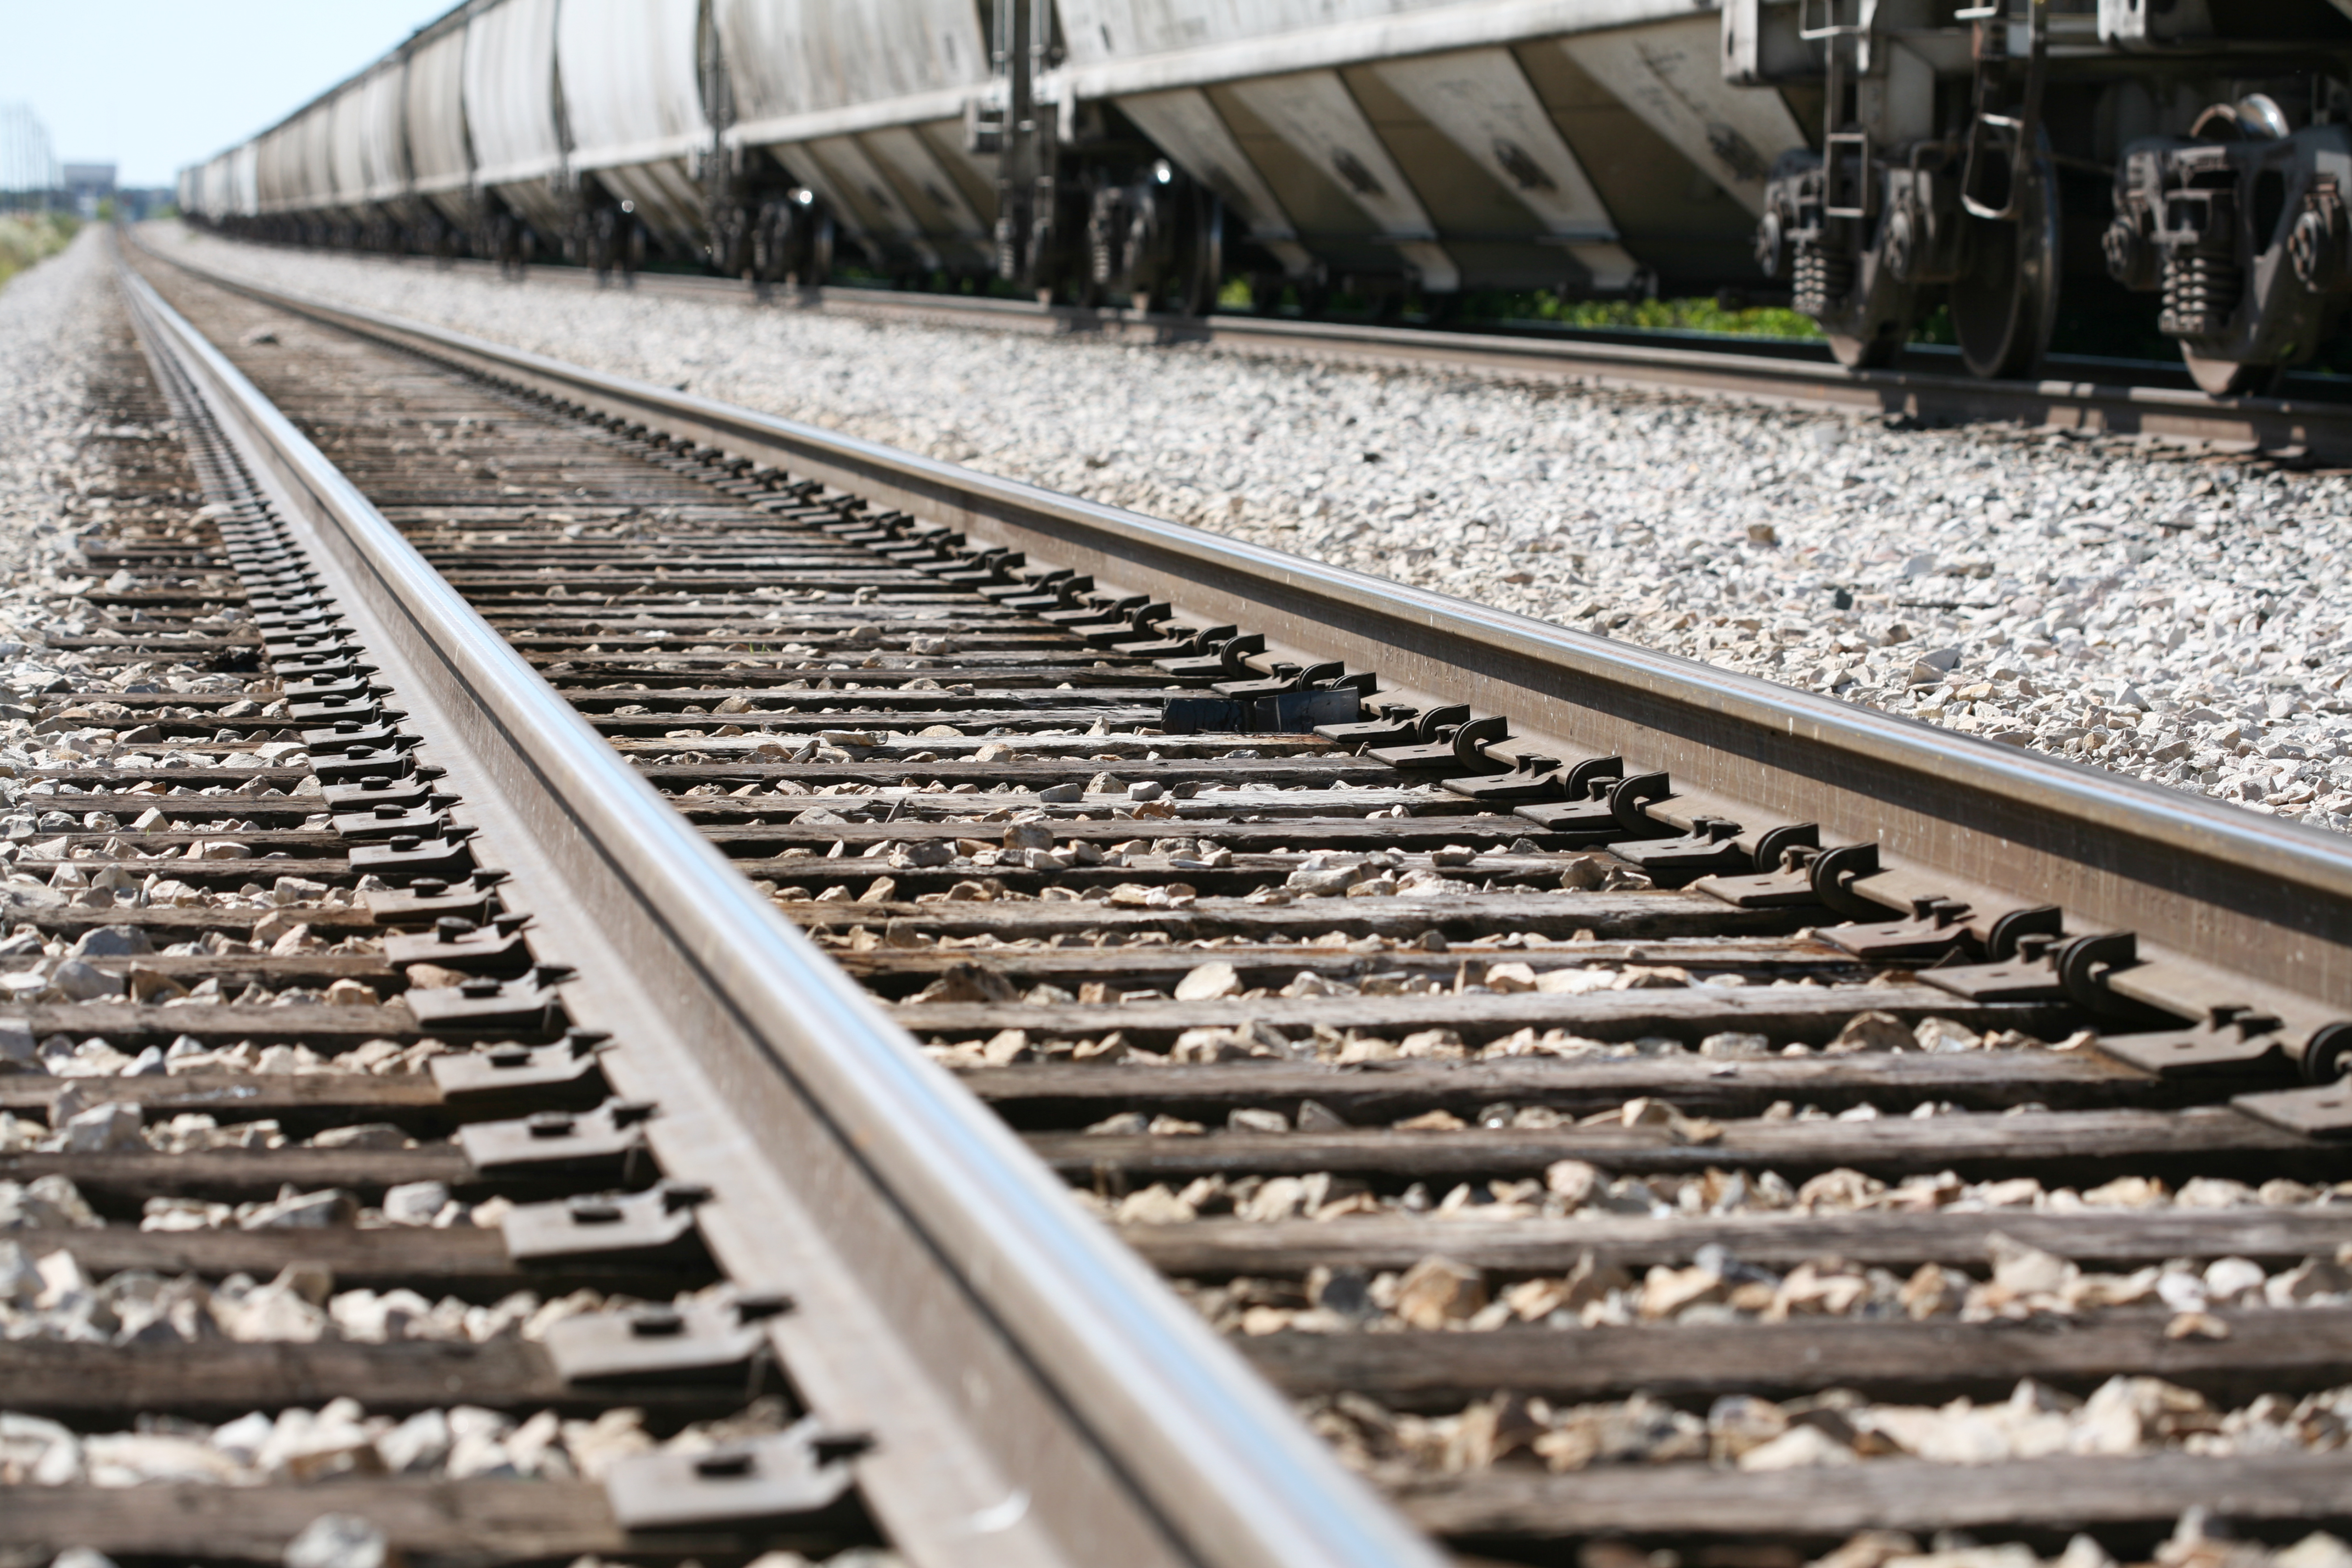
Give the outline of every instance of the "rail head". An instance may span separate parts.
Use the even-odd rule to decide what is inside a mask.
[[[1875,844],[1885,865],[1932,873],[1963,893],[1989,890],[2063,908],[2072,930],[2135,931],[2145,951],[2177,955],[2339,1016],[2352,1009],[2352,840],[2181,792],[1166,521],[699,396],[591,370],[459,332],[286,289],[262,288],[176,259],[172,263],[281,308],[591,407],[767,461],[1026,554],[1031,564],[1074,568],[1106,585],[1172,602],[1181,618],[1263,632],[1273,643],[1379,673],[1385,686],[1507,717],[1528,749],[1615,756],[1670,773],[1678,788],[1728,801],[1769,819],[1819,824],[1825,838]]]
[[[766,900],[492,629],[253,384],[134,272],[123,279],[141,328],[192,380],[257,479],[294,523],[404,707],[531,900],[551,951],[588,956],[575,983],[602,1015],[628,1021],[614,1073],[663,1100],[653,1140],[666,1172],[735,1174],[698,1218],[731,1274],[811,1296],[832,1290],[836,1326],[867,1311],[897,1337],[857,1347],[810,1335],[807,1309],[779,1320],[789,1367],[822,1410],[824,1394],[929,1435],[858,1462],[896,1471],[877,1509],[912,1560],[928,1563],[1092,1563],[1434,1567],[1443,1558],[1301,1426],[1277,1396],[1126,1247],[1081,1211],[1057,1180]],[[813,1266],[847,1259],[870,1278],[829,1286]]]

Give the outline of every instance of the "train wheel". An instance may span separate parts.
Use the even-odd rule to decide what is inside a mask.
[[[1949,304],[1956,335],[1967,370],[1981,378],[2016,379],[2032,375],[2046,352],[2054,322],[2059,288],[2059,216],[2054,172],[2047,161],[2038,163],[2021,196],[2019,216],[2012,222],[1969,218],[1969,262],[1960,278],[1949,285]]]
[[[1223,284],[1224,254],[1224,211],[1221,200],[1206,190],[1198,192],[1190,245],[1184,257],[1173,302],[1180,314],[1203,316],[1213,309]]]
[[[828,282],[835,265],[837,236],[836,225],[830,212],[820,212],[813,224],[808,254],[808,271],[799,279],[803,287],[822,287]]]
[[[595,276],[599,288],[609,285],[614,263],[613,224],[609,209],[599,209],[585,220],[583,226],[586,231],[584,247],[586,261]]]

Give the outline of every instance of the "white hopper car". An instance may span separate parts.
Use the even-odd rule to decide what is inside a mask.
[[[1441,310],[1468,291],[1553,289],[1570,295],[1778,289],[1820,321],[1847,364],[1885,364],[1940,307],[1976,374],[2029,374],[2063,310],[2176,340],[2200,384],[2218,393],[2255,389],[2330,338],[2352,293],[2352,0],[467,0],[365,71],[182,179],[183,205],[196,220],[261,238],[526,260],[541,251],[625,270],[654,251],[759,281],[819,280],[844,264],[906,282],[995,279],[1068,300],[1133,299],[1198,311],[1235,276],[1317,310],[1332,291]]]

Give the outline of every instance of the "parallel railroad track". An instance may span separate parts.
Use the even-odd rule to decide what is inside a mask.
[[[224,420],[305,543],[446,794],[513,890],[444,886],[478,920],[501,897],[539,921],[490,971],[542,1009],[615,1030],[611,1088],[660,1104],[635,1180],[704,1181],[719,1196],[688,1211],[738,1289],[796,1298],[770,1328],[789,1390],[840,1443],[811,1462],[855,1476],[863,1527],[918,1562],[970,1561],[971,1513],[915,1496],[924,1424],[892,1404],[1025,1412],[1032,1440],[989,1458],[1027,1490],[1026,1549],[1099,1561],[1107,1539],[1174,1561],[1418,1561],[1254,1388],[1105,1253],[1044,1172],[1099,1214],[1423,1531],[1498,1560],[1671,1548],[1686,1562],[1799,1562],[1868,1529],[2056,1546],[2083,1530],[2120,1558],[2144,1557],[2190,1507],[2273,1541],[2343,1520],[2340,1387],[2352,1381],[2341,1095],[2329,1086],[2352,1007],[2352,860],[2334,839],[2210,805],[404,323],[148,270],[302,432]],[[422,1079],[262,1073],[236,1115],[317,1116],[345,1092],[421,1137],[287,1180],[487,1187],[469,1144],[426,1141],[469,1113]],[[763,1203],[823,1234],[835,1265],[906,1270],[906,1250],[857,1258],[842,1233],[882,1218],[912,1230],[953,1289],[872,1326],[826,1308],[871,1290],[761,1253],[742,1225]],[[511,1268],[492,1230],[337,1233],[338,1281]],[[273,1194],[288,1148],[212,1175],[202,1153],[88,1156],[75,1178],[119,1207],[163,1181]],[[77,1235],[85,1268],[240,1268],[257,1232],[115,1233]],[[152,575],[191,563],[122,537],[87,542],[110,635],[174,609]],[[504,639],[603,739],[541,755],[525,687],[457,702]],[[709,924],[657,900],[663,868],[625,866],[627,830],[698,874],[698,837],[745,873],[694,881]],[[676,814],[579,798],[589,753],[623,758]],[[896,1054],[904,1029],[1026,1144],[1027,1161]],[[461,637],[376,607],[420,602],[426,564],[482,618]],[[81,721],[152,748],[204,726],[127,702]],[[323,1050],[394,1027],[289,1007],[276,1037]],[[111,1389],[106,1413],[216,1411],[168,1380]],[[337,829],[276,840],[329,880],[361,869]],[[200,1011],[120,1003],[108,1027],[126,1051]],[[749,1178],[724,1111],[696,1094],[713,1082],[740,1101],[769,1157]],[[135,287],[161,363],[212,363]],[[388,949],[362,983],[416,998],[438,977]],[[399,1370],[322,1342],[371,1410]],[[772,930],[762,904],[808,933],[889,1021]],[[540,1366],[512,1409],[587,1407]],[[248,1516],[299,1525],[306,1493],[282,1486]],[[728,1553],[639,1531],[617,1554]],[[845,1378],[866,1353],[940,1383]],[[386,1528],[426,1557],[452,1547],[405,1518]],[[800,1019],[741,1018],[762,983]],[[846,1132],[863,1170],[801,1153]],[[87,794],[132,777],[119,769],[57,779]],[[161,1110],[183,1080],[122,1079]],[[61,1545],[54,1516],[0,1531]],[[33,1031],[77,1026],[36,1001]],[[612,1504],[566,1504],[609,1532]]]
[[[1211,343],[1255,353],[1475,372],[1520,379],[1672,394],[1697,394],[1772,405],[1877,415],[1930,425],[1995,423],[2264,454],[2296,463],[2340,466],[2352,461],[2352,402],[2315,377],[2295,377],[2279,396],[2212,398],[2186,384],[2186,375],[2168,370],[2152,378],[2116,363],[2059,356],[2038,381],[1990,382],[1943,369],[1929,353],[1895,370],[1849,371],[1809,352],[1759,342],[1730,347],[1701,347],[1569,333],[1509,333],[1215,313],[1201,317],[968,296],[836,286],[800,289],[681,274],[641,273],[619,285],[572,267],[543,267],[529,273],[533,284],[590,290],[624,286],[642,293],[715,303],[1148,344]],[[444,264],[487,277],[497,273],[492,263],[463,260]],[[377,265],[436,266],[415,259]]]

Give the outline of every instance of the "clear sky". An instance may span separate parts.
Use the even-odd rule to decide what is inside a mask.
[[[26,101],[45,123],[60,162],[115,162],[121,184],[135,187],[169,185],[179,169],[247,137],[394,46],[416,26],[451,8],[455,0],[0,0],[0,102]]]

